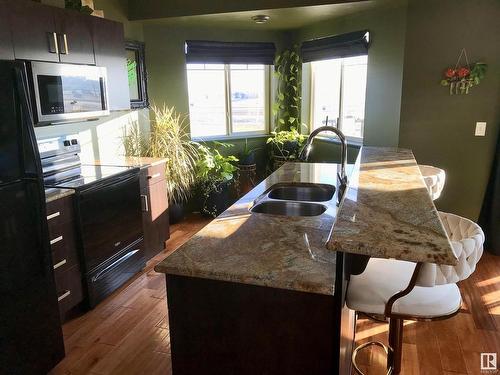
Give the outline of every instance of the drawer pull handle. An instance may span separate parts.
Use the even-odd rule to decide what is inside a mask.
[[[153,175],[146,177],[149,179],[153,179],[159,177],[160,177],[161,174],[159,173],[154,174]]]
[[[47,220],[50,220],[55,218],[59,216],[60,216],[60,212],[58,212],[60,211],[56,212],[47,216]]]
[[[64,259],[63,260],[55,264],[53,267],[54,270],[62,266],[68,262],[66,261],[68,260]]]
[[[60,236],[56,237],[58,238],[53,239],[50,241],[50,245],[52,245],[63,240],[63,236],[62,235]]]
[[[63,295],[58,296],[58,302],[62,301],[64,299],[70,295],[72,293],[70,292],[72,291],[68,290],[66,291],[62,294]]]

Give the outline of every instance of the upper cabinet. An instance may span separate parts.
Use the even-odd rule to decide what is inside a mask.
[[[21,0],[9,5],[10,21],[12,32],[15,58],[19,59],[86,64],[95,64],[91,29],[91,17],[69,10],[44,5],[30,1]]]
[[[56,9],[55,16],[59,47],[59,51],[60,61],[66,63],[95,64],[93,44],[91,29],[90,24],[92,20],[91,16],[81,14],[75,11],[68,11]]]
[[[10,22],[14,47],[15,59],[38,60],[54,62],[59,62],[58,44],[54,13],[54,8],[36,3],[32,1],[20,0],[21,1],[9,2],[8,8],[10,16]]]
[[[110,110],[130,109],[130,94],[128,84],[128,78],[126,66],[126,55],[123,26],[121,23],[100,18],[94,17],[92,24],[96,65],[107,67],[108,94],[110,106]]]
[[[11,32],[9,26],[8,17],[8,13],[4,11],[0,11],[0,60],[10,60],[14,59],[14,53],[13,49]],[[0,0],[0,9],[6,9],[7,5],[6,0]]]

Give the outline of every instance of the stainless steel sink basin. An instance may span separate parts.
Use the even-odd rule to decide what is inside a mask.
[[[331,200],[335,192],[335,186],[324,184],[291,184],[277,187],[271,190],[269,194],[268,193],[269,198],[275,199],[297,201],[305,201],[322,202]]]
[[[298,202],[286,201],[265,201],[258,204],[251,208],[251,211],[255,213],[259,213],[279,215],[286,216],[316,216],[320,215],[326,211],[327,207],[321,204],[313,203]]]

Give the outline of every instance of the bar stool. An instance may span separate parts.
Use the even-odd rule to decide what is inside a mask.
[[[359,275],[352,275],[348,286],[346,301],[348,307],[358,313],[379,314],[389,319],[389,346],[375,340],[361,345],[353,350],[352,361],[356,373],[363,374],[356,363],[357,352],[371,345],[383,347],[387,355],[387,374],[399,374],[401,370],[403,320],[435,320],[446,319],[458,313],[461,305],[461,296],[456,282],[466,279],[473,273],[483,252],[484,234],[477,224],[463,217],[448,213],[438,212],[458,260],[457,266],[438,265],[430,263],[415,263],[404,261],[371,258],[364,272]]]
[[[425,165],[419,165],[419,168],[431,196],[434,201],[439,198],[444,187],[445,182],[446,178],[446,174],[444,170],[433,166]]]

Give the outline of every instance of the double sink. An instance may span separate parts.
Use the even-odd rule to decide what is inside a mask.
[[[326,204],[320,202],[328,202],[333,199],[336,190],[335,186],[324,184],[301,183],[285,184],[280,183],[272,186],[269,190],[256,200],[250,210],[252,212],[257,213],[288,216],[318,216],[324,213],[328,208]]]

